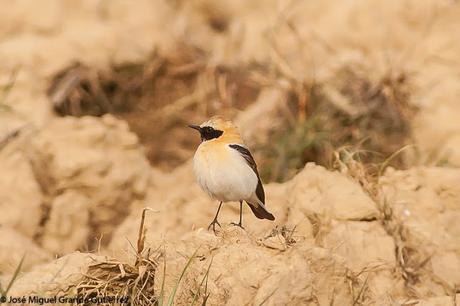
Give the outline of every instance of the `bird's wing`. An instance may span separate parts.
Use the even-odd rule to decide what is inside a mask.
[[[245,147],[241,145],[235,144],[230,144],[229,147],[238,151],[255,173],[257,176],[258,180],[258,184],[256,190],[256,194],[259,200],[264,204],[265,204],[265,196],[264,191],[257,168],[257,166],[249,150]]]

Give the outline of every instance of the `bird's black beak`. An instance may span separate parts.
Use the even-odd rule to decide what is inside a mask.
[[[200,126],[196,125],[188,125],[188,127],[189,127],[196,130],[200,132],[201,130]]]

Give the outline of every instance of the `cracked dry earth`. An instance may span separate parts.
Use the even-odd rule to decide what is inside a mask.
[[[175,305],[190,305],[205,275],[207,279],[206,293],[199,293],[199,301],[206,297],[209,305],[460,305],[460,171],[459,82],[457,54],[460,50],[459,4],[451,1],[404,1],[293,3],[255,1],[252,5],[242,1],[223,1],[224,9],[220,10],[209,1],[186,2],[138,1],[135,6],[122,1],[47,1],[38,6],[27,0],[5,4],[11,9],[0,12],[0,84],[9,84],[13,75],[14,85],[0,104],[0,135],[14,135],[0,140],[0,278],[2,285],[8,282],[25,253],[21,271],[8,294],[18,296],[36,294],[51,296],[77,290],[95,265],[103,263],[135,263],[140,220],[144,207],[153,208],[146,215],[144,249],[161,255],[156,267],[155,282],[149,292],[159,294],[163,283],[166,297],[173,291],[189,257],[195,255],[177,289]],[[221,214],[223,229],[216,235],[205,230],[217,207],[195,184],[189,160],[169,171],[160,170],[147,160],[144,147],[125,121],[109,114],[99,117],[59,117],[53,113],[46,93],[49,83],[55,74],[76,61],[102,69],[110,64],[142,60],[155,49],[165,53],[177,47],[182,39],[201,47],[210,55],[209,63],[271,63],[281,56],[286,60],[282,69],[294,79],[315,68],[318,79],[328,81],[344,63],[358,65],[373,78],[378,79],[387,67],[382,53],[401,61],[413,77],[414,87],[410,102],[420,109],[413,121],[414,141],[423,162],[406,170],[388,168],[374,185],[373,193],[354,177],[350,167],[332,171],[310,162],[287,182],[265,184],[267,205],[276,218],[275,223],[258,221],[245,209],[245,231],[227,224],[238,219],[238,205],[226,203]],[[279,84],[268,84],[261,89],[255,102],[235,117],[251,147],[261,139],[268,139],[270,127],[275,126],[288,81],[281,78]],[[275,53],[262,34],[271,30],[271,43],[285,48]],[[309,48],[305,59],[299,55],[299,40]],[[298,29],[296,35],[281,23],[283,17]],[[377,27],[384,19],[386,27]]]

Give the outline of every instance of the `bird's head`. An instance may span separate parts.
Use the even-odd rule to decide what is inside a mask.
[[[222,137],[237,136],[239,137],[239,133],[235,125],[229,120],[227,120],[219,116],[215,116],[200,125],[189,125],[189,127],[199,131],[202,141],[206,141]]]

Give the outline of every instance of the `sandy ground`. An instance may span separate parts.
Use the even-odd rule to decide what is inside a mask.
[[[460,305],[460,104],[460,5],[454,1],[231,1],[174,1],[144,0],[133,3],[122,1],[72,1],[46,0],[40,1],[0,1],[5,9],[0,12],[0,79],[4,94],[0,93],[0,226],[0,278],[3,288],[12,276],[22,256],[26,255],[20,274],[9,294],[17,296],[35,294],[52,295],[78,289],[93,265],[102,262],[130,263],[140,270],[149,268],[135,263],[139,225],[143,208],[150,207],[145,222],[145,250],[162,253],[150,293],[159,294],[164,283],[166,296],[170,295],[190,256],[196,255],[177,291],[175,305],[190,305],[195,295],[213,305]],[[106,69],[109,65],[144,60],[154,51],[164,54],[174,52],[185,44],[199,47],[207,56],[207,67],[261,65],[280,75],[277,83],[267,83],[250,106],[234,115],[248,143],[255,146],[279,123],[277,118],[287,91],[300,81],[334,84],[338,72],[345,66],[355,67],[373,81],[404,73],[410,81],[411,92],[408,103],[419,109],[411,122],[413,148],[407,156],[413,160],[411,169],[401,170],[389,168],[376,181],[368,182],[351,163],[332,171],[310,162],[289,181],[266,184],[267,205],[276,218],[274,223],[257,220],[245,209],[245,230],[226,225],[238,218],[237,204],[225,204],[222,215],[223,229],[216,235],[205,230],[218,204],[207,198],[194,181],[190,160],[168,171],[149,163],[143,146],[125,121],[110,115],[99,117],[60,117],[53,113],[47,91],[54,76],[72,63],[79,62],[95,69]],[[206,277],[206,292],[200,281]]]

